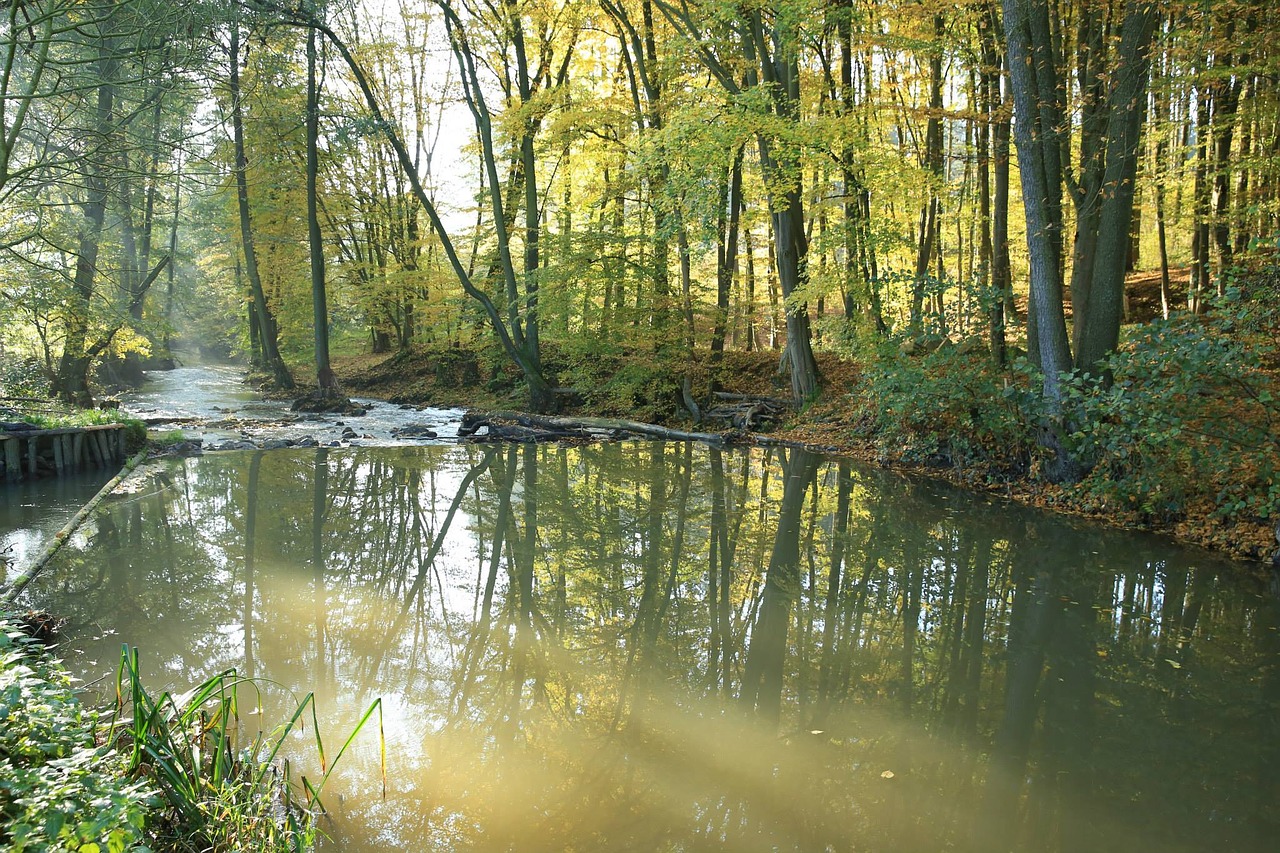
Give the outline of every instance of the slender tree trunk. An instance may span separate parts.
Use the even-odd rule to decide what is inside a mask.
[[[1210,208],[1208,166],[1210,145],[1212,102],[1212,87],[1202,86],[1199,91],[1196,123],[1196,138],[1193,198],[1194,222],[1193,226],[1191,276],[1189,284],[1188,308],[1193,314],[1203,311],[1203,299],[1209,288],[1210,280],[1210,235],[1209,212]]]
[[[279,352],[277,323],[268,303],[260,276],[252,229],[247,179],[247,158],[245,149],[240,81],[240,24],[232,22],[229,55],[230,61],[229,88],[235,157],[235,170],[242,251],[258,323],[259,341],[262,348],[264,364],[278,387],[288,390],[294,387],[293,379]]]
[[[994,187],[987,205],[989,212],[989,231],[983,230],[984,254],[989,258],[990,344],[993,359],[998,366],[1007,362],[1006,329],[1012,314],[1012,295],[1008,232],[1009,177],[1010,169],[1010,120],[1007,105],[1001,91],[1003,76],[1001,72],[1004,56],[999,37],[1001,27],[999,12],[993,0],[989,0],[985,9],[982,34],[984,66],[981,76],[987,121],[984,134],[990,145],[993,169]]]
[[[337,395],[337,383],[330,364],[328,318],[324,247],[319,221],[317,188],[318,170],[319,100],[317,73],[317,31],[309,28],[307,42],[306,184],[307,212],[314,327],[314,347],[318,393],[327,397]]]
[[[734,272],[737,268],[743,170],[743,147],[739,146],[734,153],[721,200],[719,222],[719,238],[717,260],[717,296],[715,320],[710,345],[712,364],[720,363],[724,350]]]

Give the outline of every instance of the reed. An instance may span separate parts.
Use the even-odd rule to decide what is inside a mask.
[[[386,788],[386,754],[381,699],[375,700],[329,762],[317,718],[314,693],[307,693],[288,720],[271,731],[248,734],[242,720],[242,698],[253,697],[252,709],[259,707],[264,681],[240,676],[234,668],[220,672],[178,696],[166,691],[154,697],[142,683],[138,650],[124,646],[117,674],[115,707],[107,723],[106,737],[126,759],[126,770],[132,777],[147,779],[161,792],[167,806],[167,840],[176,850],[215,850],[308,851],[317,838],[316,816],[323,813],[322,791],[344,753],[377,712],[383,795]],[[322,775],[314,782],[301,775],[296,781],[289,761],[280,756],[285,741],[294,730],[304,731],[308,715]]]

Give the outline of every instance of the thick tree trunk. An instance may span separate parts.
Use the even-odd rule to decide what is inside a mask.
[[[1048,472],[1053,479],[1077,478],[1079,471],[1062,446],[1063,393],[1060,375],[1071,368],[1071,356],[1062,302],[1061,233],[1062,229],[1060,119],[1057,99],[1058,77],[1052,56],[1047,6],[1024,0],[1004,0],[1003,7],[1008,61],[1015,112],[1014,137],[1019,157],[1030,269],[1029,296],[1029,336],[1042,376],[1042,393],[1048,417],[1039,440],[1053,453]]]
[[[1073,307],[1075,314],[1075,368],[1091,371],[1117,346],[1123,310],[1124,276],[1129,250],[1129,230],[1135,194],[1137,165],[1142,127],[1144,122],[1150,51],[1156,20],[1155,5],[1131,0],[1126,8],[1109,96],[1100,196],[1098,200],[1097,237],[1087,286],[1078,298],[1073,285]]]
[[[87,406],[93,401],[87,384],[91,359],[87,351],[90,316],[108,196],[107,184],[100,152],[90,152],[84,159],[85,199],[80,205],[83,213],[70,302],[65,318],[63,351],[52,389],[56,396],[69,404]],[[97,90],[95,123],[100,145],[112,135],[115,101],[115,81],[119,66],[114,41],[109,35],[101,35],[98,42],[97,69],[100,81]]]

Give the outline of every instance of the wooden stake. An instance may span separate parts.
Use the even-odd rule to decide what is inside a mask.
[[[16,482],[22,480],[22,475],[20,459],[20,448],[17,439],[9,438],[4,441],[5,457],[5,474],[7,479]]]

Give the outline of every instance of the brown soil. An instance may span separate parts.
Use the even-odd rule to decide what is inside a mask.
[[[1161,294],[1161,274],[1159,270],[1133,272],[1126,277],[1125,290],[1128,307],[1124,323],[1144,323],[1163,316],[1164,310]],[[1170,283],[1166,296],[1169,311],[1185,308],[1190,279],[1190,267],[1180,267],[1169,269]],[[1020,295],[1015,298],[1015,305],[1018,317],[1025,321],[1027,306],[1027,295]],[[1067,292],[1064,304],[1068,321],[1072,319],[1072,306]]]

